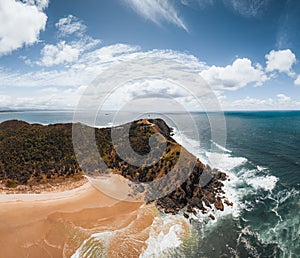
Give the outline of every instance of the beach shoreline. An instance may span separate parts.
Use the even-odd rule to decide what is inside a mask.
[[[38,194],[47,193],[58,192],[62,192],[74,189],[80,187],[88,182],[88,180],[85,176],[81,178],[77,179],[72,178],[57,182],[49,182],[40,184],[32,185],[19,185],[16,187],[9,187],[5,186],[0,180],[0,196],[4,195],[23,194]]]
[[[34,201],[45,202],[51,202],[59,200],[65,200],[71,198],[75,198],[81,194],[88,190],[88,188],[93,187],[90,183],[89,181],[82,181],[81,183],[77,182],[76,186],[74,185],[68,189],[65,189],[67,188],[56,190],[58,189],[54,189],[38,192],[19,192],[15,193],[9,192],[10,193],[4,192],[0,192],[0,204],[4,203],[25,202],[30,202]]]
[[[69,257],[75,253],[85,240],[89,238],[92,234],[100,232],[120,230],[127,227],[136,221],[140,209],[144,203],[120,201],[106,195],[93,187],[91,183],[87,181],[79,187],[68,190],[56,192],[46,192],[38,194],[33,193],[13,194],[0,194],[0,202],[1,206],[0,215],[0,221],[5,222],[0,224],[0,246],[3,257],[48,257],[49,255],[53,257]],[[143,222],[142,230],[150,225],[155,216],[150,214],[146,222]],[[149,236],[145,234],[145,240]]]

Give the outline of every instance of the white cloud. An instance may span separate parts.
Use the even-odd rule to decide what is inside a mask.
[[[34,6],[13,0],[1,0],[0,3],[0,56],[2,55],[11,53],[12,51],[22,47],[25,45],[31,45],[38,41],[40,31],[44,31],[47,19],[46,14],[41,11],[38,7],[34,5]],[[43,1],[41,6],[46,6],[47,1]]]
[[[208,68],[205,63],[201,62],[194,56],[174,51],[162,50],[155,50],[144,52],[141,51],[139,47],[123,44],[114,44],[116,45],[107,46],[93,50],[88,51],[80,55],[75,63],[64,67],[59,67],[59,69],[53,68],[46,70],[38,70],[34,72],[25,73],[13,72],[0,68],[0,87],[13,85],[16,87],[55,87],[59,86],[64,87],[78,87],[84,84],[88,84],[104,70],[120,62],[136,58],[151,57],[161,57],[180,62],[198,71]],[[50,62],[54,62],[51,58]]]
[[[256,17],[262,15],[267,8],[270,2],[270,0],[223,0],[223,1],[225,5],[229,5],[234,11],[241,15],[245,17]]]
[[[295,85],[300,86],[300,76],[299,74],[294,82]]]
[[[251,60],[244,58],[238,58],[230,65],[223,67],[212,66],[206,70],[202,71],[200,74],[208,83],[213,89],[218,90],[226,90],[233,91],[246,86],[251,83],[255,83],[256,85],[260,85],[268,79],[260,65],[253,66]]]
[[[267,61],[266,62],[267,65],[266,70],[268,72],[276,71],[276,70],[280,72],[284,72],[291,76],[294,74],[292,70],[292,66],[296,63],[296,58],[295,54],[289,49],[285,49],[287,50],[279,50],[277,51],[273,50],[268,53],[265,57]]]
[[[29,5],[36,6],[39,10],[43,10],[48,7],[49,1],[50,0],[20,0],[24,3],[25,3]]]
[[[155,50],[143,52],[138,47],[122,44],[115,44],[117,45],[108,46],[85,53],[79,56],[78,60],[72,65],[57,68],[43,69],[33,72],[23,74],[16,72],[0,69],[0,89],[10,88],[10,94],[4,93],[11,98],[0,104],[2,107],[4,102],[8,106],[19,107],[37,107],[46,108],[75,107],[81,95],[82,91],[88,85],[106,69],[116,64],[126,61],[138,58],[142,59],[146,57],[163,58],[176,62],[176,61],[187,65],[197,71],[202,70],[207,67],[194,56],[174,51],[162,50]],[[125,88],[117,92],[117,97],[110,104],[110,108],[116,108],[127,97],[131,97],[135,95],[138,88],[140,93],[155,92],[165,93],[173,97],[178,99],[183,103],[195,109],[198,104],[193,102],[186,97],[178,87],[174,89],[166,81],[163,85],[158,81],[154,81],[150,84],[145,83],[144,88],[144,92],[140,90],[143,85],[129,84],[132,86],[127,92]],[[108,93],[111,90],[107,89]],[[31,93],[26,95],[26,92]]]
[[[78,36],[82,36],[86,30],[87,26],[83,24],[83,22],[76,17],[72,15],[68,15],[67,17],[59,19],[59,20],[55,25],[57,28],[60,36],[65,36],[74,34]]]
[[[276,96],[278,99],[278,101],[283,102],[287,102],[291,101],[291,97],[289,97],[284,94],[280,93],[281,94],[277,94]]]
[[[292,99],[284,94],[278,94],[276,95],[280,103],[281,102],[288,102]]]
[[[80,52],[79,49],[75,48],[70,45],[66,44],[63,40],[56,45],[50,45],[52,44],[45,45],[41,52],[42,56],[41,60],[37,63],[40,65],[47,66],[57,65],[65,63],[69,63],[73,62],[77,60]]]
[[[218,98],[224,109],[238,110],[243,109],[293,109],[300,108],[300,101],[293,99],[281,92],[272,98],[260,99],[248,97],[233,101],[230,101],[225,94],[226,90],[236,90],[250,84],[259,85],[273,77],[268,77],[263,68],[259,64],[254,65],[248,58],[238,58],[232,64],[222,67],[213,66],[209,67],[206,63],[199,61],[195,56],[170,50],[161,50],[141,51],[140,47],[123,44],[117,44],[77,53],[77,51],[80,47],[78,42],[78,46],[61,42],[60,44],[61,48],[57,49],[58,45],[51,45],[48,55],[49,59],[44,59],[44,65],[63,63],[68,63],[62,67],[43,68],[27,73],[14,72],[7,69],[0,69],[0,97],[0,106],[35,107],[59,108],[60,107],[75,107],[83,90],[88,85],[106,69],[125,61],[146,57],[163,58],[176,62],[185,64],[206,79],[216,92]],[[192,110],[197,109],[199,103],[179,89],[171,87],[168,83],[153,80],[151,83],[131,83],[129,89],[118,90],[113,107],[117,107],[126,97],[126,93],[130,97],[139,96],[135,90],[139,90],[141,94],[155,92],[169,95]],[[72,59],[64,50],[68,46],[76,51]],[[27,87],[26,91],[21,88]],[[22,94],[28,92],[28,95]]]
[[[221,103],[224,110],[295,110],[300,109],[300,100],[292,99],[291,97],[287,96],[284,94],[277,94],[276,97],[272,98],[260,98],[262,99],[257,98],[253,98],[248,96],[244,98],[233,101],[230,102],[225,100],[221,100]]]
[[[172,23],[185,30],[185,31],[189,31],[188,30],[183,20],[179,16],[172,3],[168,0],[142,0],[144,1],[138,0],[125,0],[132,8],[133,10],[146,19],[147,19],[155,23],[160,25],[162,21],[166,21],[170,23]]]
[[[1,107],[6,107],[10,106],[10,105],[12,101],[11,102],[11,97],[7,95],[1,94],[0,92],[0,99]]]
[[[207,8],[205,7],[214,5],[215,0],[181,0],[180,3],[186,6],[190,6],[193,7],[195,4],[199,6],[202,9]]]
[[[50,44],[46,44],[41,51],[41,57],[39,61],[35,62],[25,58],[23,58],[26,64],[30,65],[35,64],[48,67],[55,65],[65,64],[72,63],[78,60],[79,56],[86,51],[91,49],[95,47],[101,43],[101,40],[93,38],[85,34],[86,27],[82,21],[71,15],[68,16],[68,17],[60,19],[56,25],[60,36],[75,35],[79,37],[69,42],[63,41],[58,42],[56,45]]]
[[[54,88],[44,88],[41,90],[32,89],[30,94],[14,92],[12,96],[4,95],[0,95],[0,101],[1,105],[0,108],[6,108],[4,107],[11,108],[45,108],[53,109],[62,108],[73,108],[77,103],[82,93],[86,86],[81,86],[83,87],[62,89]]]

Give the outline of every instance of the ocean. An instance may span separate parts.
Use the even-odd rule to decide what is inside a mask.
[[[249,111],[245,112],[228,112],[211,114],[211,116],[224,116],[226,121],[226,144],[217,142],[212,139],[210,121],[205,113],[190,113],[200,133],[199,139],[187,123],[179,132],[175,130],[175,139],[201,160],[214,168],[215,164],[210,159],[211,155],[218,155],[217,168],[227,173],[230,179],[225,185],[225,190],[227,198],[234,203],[233,207],[226,207],[224,212],[216,212],[216,220],[211,220],[201,214],[194,216],[190,222],[190,235],[183,237],[179,237],[181,230],[180,225],[174,222],[172,215],[159,214],[158,220],[174,224],[158,234],[151,231],[147,242],[148,246],[139,257],[300,257],[300,126],[300,111]],[[71,122],[73,121],[73,112],[67,111],[25,111],[23,112],[0,112],[0,122],[12,119],[23,120],[28,122],[45,124]],[[107,126],[112,124],[113,111],[99,116],[97,120],[97,126]],[[174,113],[168,115],[166,120],[170,126],[176,126],[175,121],[181,120],[187,114],[178,114]],[[111,233],[106,232],[90,236],[101,242],[101,235]],[[84,249],[83,246],[72,257],[80,257]],[[153,114],[150,116],[166,118],[164,115]],[[179,214],[176,219],[186,220]],[[86,241],[83,245],[90,242]]]

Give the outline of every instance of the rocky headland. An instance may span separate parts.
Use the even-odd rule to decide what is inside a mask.
[[[164,144],[165,148],[160,159],[154,164],[142,166],[131,165],[135,159],[129,152],[127,157],[120,158],[111,139],[111,128],[95,128],[95,140],[100,155],[106,166],[105,170],[97,168],[86,171],[81,171],[81,165],[77,161],[72,142],[72,129],[74,125],[70,123],[49,125],[30,124],[22,121],[11,120],[0,124],[0,188],[2,192],[9,193],[27,192],[36,193],[43,191],[61,189],[59,185],[67,184],[73,187],[82,185],[86,180],[84,175],[91,176],[112,173],[120,175],[137,185],[141,184],[141,188],[137,188],[133,191],[144,192],[146,203],[155,202],[158,208],[167,213],[175,214],[182,212],[187,219],[190,213],[196,214],[198,210],[206,214],[211,209],[223,210],[225,205],[233,205],[225,196],[223,181],[227,180],[227,175],[216,169],[212,169],[203,163],[172,138],[172,129],[161,119],[141,119],[115,128],[119,133],[118,148],[126,147],[129,127],[129,141],[134,152],[142,156],[151,153],[156,154],[160,149],[160,144]],[[157,145],[155,150],[151,150],[149,140],[153,135],[156,139]],[[82,163],[93,162],[92,157],[83,153]],[[150,189],[144,188],[141,183],[148,183],[152,182],[155,187]],[[92,130],[88,126],[80,124],[74,124],[82,130]],[[210,214],[209,218],[214,219],[214,215]],[[82,141],[82,146],[86,143]]]

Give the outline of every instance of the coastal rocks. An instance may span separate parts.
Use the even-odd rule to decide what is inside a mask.
[[[212,214],[210,214],[209,217],[210,218],[213,220],[215,220],[215,216]]]
[[[187,213],[183,213],[183,216],[187,219],[189,219],[189,215]]]
[[[215,208],[222,211],[224,210],[224,207],[221,197],[218,196],[214,204]]]
[[[224,203],[229,206],[233,206],[233,203],[228,200],[229,199],[224,199]]]
[[[217,210],[224,211],[224,205],[220,194],[225,192],[221,189],[224,185],[221,181],[227,180],[227,175],[219,170],[212,169],[208,166],[204,167],[199,165],[203,163],[197,162],[192,172],[185,182],[174,191],[166,196],[158,199],[156,202],[157,206],[161,209],[166,213],[176,214],[180,212],[178,211],[184,210],[183,215],[187,219],[190,213],[197,215],[196,209],[200,211],[204,214],[208,213],[208,211],[213,209],[213,205]],[[210,173],[210,175],[205,175],[206,178],[209,178],[209,182],[202,187],[201,188],[201,184],[204,180],[201,181],[203,170],[206,173]],[[227,205],[232,206],[233,204],[227,199],[223,200]],[[208,217],[213,220],[215,219],[215,216],[211,213]]]

